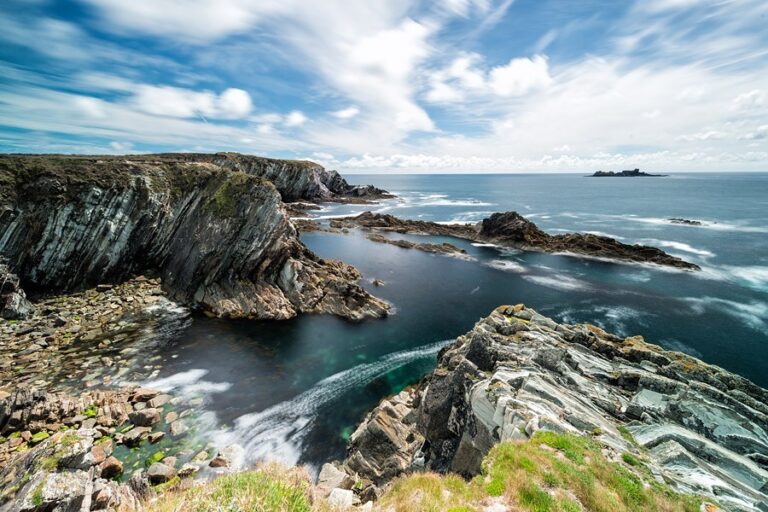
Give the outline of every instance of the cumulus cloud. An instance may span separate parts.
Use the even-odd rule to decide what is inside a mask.
[[[296,127],[301,126],[308,120],[306,116],[300,111],[295,110],[291,112],[285,117],[284,124],[289,127]]]
[[[253,107],[249,94],[245,90],[231,88],[224,91],[219,95],[209,91],[197,91],[168,86],[139,85],[136,90],[131,101],[134,107],[144,112],[155,115],[185,118],[200,116],[224,119],[238,119],[247,116]]]
[[[552,82],[546,57],[537,54],[531,58],[513,58],[507,64],[494,67],[489,70],[482,69],[483,60],[481,56],[475,53],[458,55],[447,67],[432,74],[430,88],[426,94],[426,100],[435,103],[446,103],[460,101],[472,96],[493,95],[500,97],[522,96],[549,86]]]
[[[359,108],[355,107],[356,106],[352,106],[347,108],[342,109],[332,112],[333,116],[340,119],[350,119],[358,115],[360,112]]]
[[[538,55],[531,58],[519,58],[513,59],[506,65],[493,68],[490,74],[490,86],[495,93],[501,96],[517,96],[526,94],[534,90],[548,86],[553,81],[549,75],[547,62],[544,57]]]

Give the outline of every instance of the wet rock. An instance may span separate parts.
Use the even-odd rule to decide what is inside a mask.
[[[386,398],[362,423],[350,440],[345,467],[381,487],[399,474],[425,469],[473,476],[480,472],[480,460],[496,442],[528,438],[540,430],[571,433],[596,439],[617,456],[644,447],[649,471],[681,490],[711,497],[727,510],[759,510],[765,506],[768,471],[753,454],[768,453],[768,392],[743,378],[680,353],[668,352],[637,337],[621,338],[592,325],[561,325],[522,305],[501,307],[475,325],[473,330],[442,351],[437,368],[407,397]]]
[[[210,461],[209,466],[215,468],[230,468],[239,466],[242,460],[243,454],[243,449],[240,445],[230,445],[220,450],[218,454]]]
[[[123,471],[123,464],[120,460],[113,456],[110,456],[105,459],[100,468],[101,472],[101,476],[106,479],[110,479],[119,476]]]
[[[178,476],[182,478],[187,478],[193,476],[198,472],[200,468],[198,465],[191,463],[184,463],[178,472]]]
[[[170,481],[177,474],[174,468],[161,462],[156,462],[151,465],[147,471],[147,477],[152,484],[161,484]]]
[[[159,408],[166,404],[170,401],[172,397],[167,394],[161,394],[149,400],[147,403],[149,408]]]
[[[159,410],[155,408],[146,408],[141,410],[133,412],[129,414],[130,421],[135,425],[143,427],[150,427],[160,422],[161,418]]]
[[[176,420],[170,424],[169,431],[170,435],[175,438],[179,437],[185,434],[188,430],[187,425],[181,420]]]
[[[123,443],[129,446],[136,446],[148,437],[151,430],[149,427],[135,427],[130,430],[124,434],[123,439]]]
[[[550,235],[516,212],[495,213],[476,224],[440,224],[432,222],[405,220],[386,214],[375,214],[371,212],[365,212],[357,216],[331,220],[331,226],[338,229],[342,228],[359,227],[374,230],[414,234],[427,234],[437,236],[449,236],[527,250],[552,253],[564,253],[609,259],[619,261],[644,262],[688,270],[701,270],[698,266],[666,253],[658,248],[645,246],[624,244],[612,238],[598,235],[577,233]],[[390,242],[378,235],[374,235],[374,241]]]

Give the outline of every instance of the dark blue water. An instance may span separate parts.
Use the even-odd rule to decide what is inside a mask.
[[[330,205],[316,216],[325,218],[369,209],[407,218],[456,222],[478,221],[494,211],[517,210],[553,234],[562,231],[602,232],[626,242],[655,245],[698,264],[704,269],[699,273],[665,271],[654,266],[625,265],[559,255],[513,252],[435,237],[408,237],[424,241],[448,241],[467,249],[468,261],[369,242],[361,232],[345,234],[312,233],[303,235],[306,245],[325,258],[338,258],[355,265],[365,274],[366,285],[374,293],[396,305],[396,315],[386,319],[354,324],[333,317],[306,316],[288,322],[225,322],[200,318],[164,353],[165,367],[161,376],[174,378],[177,392],[202,393],[217,426],[211,437],[220,445],[234,440],[245,444],[249,460],[270,457],[315,464],[342,456],[346,439],[364,414],[383,397],[401,390],[430,370],[442,342],[469,330],[476,321],[498,305],[523,302],[560,321],[589,321],[621,335],[642,334],[647,340],[715,363],[768,387],[768,174],[680,174],[668,178],[587,178],[573,175],[355,176],[354,182],[369,183],[396,192],[399,198],[364,207],[351,205]],[[673,216],[703,221],[703,227],[673,225],[666,220]],[[387,282],[380,288],[367,285],[374,277]]]

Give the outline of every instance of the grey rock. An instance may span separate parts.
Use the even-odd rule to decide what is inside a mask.
[[[143,427],[150,427],[160,422],[161,421],[160,410],[153,408],[146,408],[141,410],[135,411],[129,414],[130,421],[135,425]]]
[[[156,462],[151,465],[147,471],[147,477],[152,484],[164,483],[172,479],[177,474],[174,468],[161,462]]]
[[[0,156],[0,173],[3,177],[0,206],[10,213],[0,216],[0,253],[15,263],[12,269],[25,284],[50,291],[65,291],[122,280],[138,272],[158,272],[165,292],[173,300],[198,307],[216,316],[274,319],[286,319],[301,313],[332,313],[354,320],[386,316],[390,305],[374,297],[357,284],[361,274],[344,263],[320,259],[301,243],[282,205],[281,197],[327,198],[349,191],[343,180],[312,163],[269,160],[232,154],[138,156],[114,158],[94,157]]]
[[[590,436],[617,454],[636,451],[636,446],[623,437],[618,428],[627,428],[648,456],[650,472],[681,490],[708,496],[728,510],[764,510],[768,485],[767,459],[756,454],[768,454],[768,392],[745,379],[684,354],[668,352],[637,337],[621,338],[589,325],[560,325],[520,305],[499,308],[442,352],[437,368],[407,397],[387,398],[367,416],[350,440],[345,467],[382,487],[395,476],[422,468],[471,476],[480,473],[480,461],[495,442],[527,438],[541,429]]]

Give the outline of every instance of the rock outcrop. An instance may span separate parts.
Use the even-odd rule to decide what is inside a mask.
[[[0,160],[0,251],[29,293],[77,290],[100,283],[119,282],[139,272],[159,275],[164,290],[172,300],[192,305],[219,316],[277,319],[291,318],[300,312],[333,313],[352,319],[386,316],[389,306],[357,286],[358,272],[344,263],[321,260],[302,245],[284,210],[278,188],[283,187],[283,195],[302,194],[320,198],[326,189],[313,189],[317,173],[307,171],[303,165],[281,168],[277,161],[225,154],[221,155],[157,155],[121,158],[42,156],[2,156]],[[290,189],[289,180],[277,187],[267,178],[282,169],[278,183],[293,175],[300,183]]]
[[[187,154],[171,153],[167,154],[133,155],[129,157],[131,161],[152,164],[161,162],[166,164],[203,163],[264,178],[273,183],[285,202],[308,201],[364,202],[393,196],[387,192],[370,185],[351,185],[336,171],[330,171],[312,161],[275,159],[232,153],[200,154],[191,153]],[[127,157],[114,157],[123,160]]]
[[[574,233],[555,235],[550,235],[516,212],[495,213],[476,224],[440,224],[432,222],[405,220],[386,214],[375,214],[368,211],[357,216],[331,220],[331,226],[338,229],[356,227],[402,233],[448,236],[533,251],[553,253],[564,253],[627,262],[648,263],[688,270],[700,270],[699,266],[671,255],[655,247],[623,244],[612,238],[593,234]]]
[[[520,305],[500,307],[441,352],[437,368],[418,386],[385,400],[369,414],[351,437],[345,467],[348,472],[369,479],[380,486],[399,474],[425,468],[471,476],[479,473],[482,458],[496,442],[528,438],[540,430],[589,436],[617,455],[631,452],[647,460],[649,471],[684,492],[709,496],[728,510],[767,510],[768,498],[768,392],[745,379],[681,353],[670,352],[645,342],[640,336],[620,338],[591,325],[562,325]]]
[[[32,313],[33,307],[27,298],[25,292],[21,287],[19,278],[13,273],[5,263],[0,262],[0,316],[5,319],[10,320],[17,320],[26,318]]]

